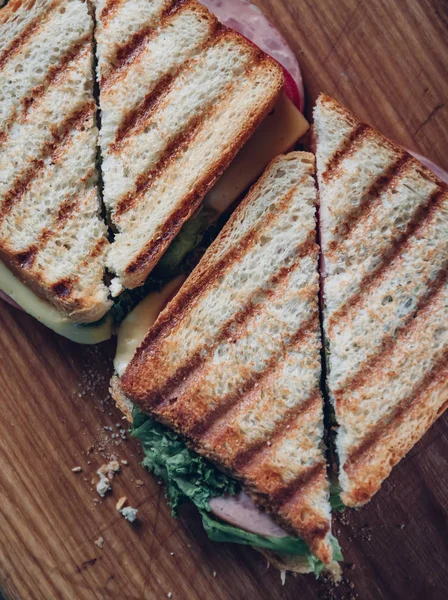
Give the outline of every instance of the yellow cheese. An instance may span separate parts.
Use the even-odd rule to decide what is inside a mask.
[[[259,177],[271,160],[278,155],[288,151],[309,128],[309,124],[304,117],[284,93],[282,92],[273,110],[265,119],[260,126],[236,156],[234,160],[215,185],[204,198],[204,204],[222,213]]]
[[[114,362],[115,371],[121,377],[137,349],[145,337],[149,329],[155,322],[158,316],[166,304],[171,295],[173,295],[185,280],[185,276],[178,276],[167,284],[158,292],[152,292],[137,305],[126,317],[123,321],[118,331],[117,338],[117,347]]]
[[[50,303],[40,298],[25,285],[0,261],[0,289],[13,300],[26,312],[35,318],[44,325],[59,334],[75,342],[83,344],[97,344],[110,338],[112,334],[112,319],[109,314],[96,323],[88,324],[75,324],[66,316],[62,314]]]

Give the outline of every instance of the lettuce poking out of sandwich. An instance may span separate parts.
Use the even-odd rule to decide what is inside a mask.
[[[160,290],[168,281],[181,274],[189,274],[199,261],[205,251],[216,235],[219,227],[214,227],[220,214],[210,208],[202,206],[195,215],[186,221],[177,235],[151,274],[142,286],[131,290],[126,290],[116,299],[112,310],[115,323],[121,323],[133,308],[151,292]]]
[[[216,468],[207,460],[188,448],[182,438],[174,432],[138,410],[134,408],[131,435],[141,441],[144,452],[143,465],[166,483],[166,496],[175,516],[179,506],[186,500],[192,501],[201,513],[204,529],[211,540],[219,542],[229,542],[249,545],[289,556],[303,557],[307,561],[311,571],[317,575],[324,569],[324,564],[313,555],[304,541],[297,537],[288,536],[282,537],[271,537],[255,534],[220,520],[211,513],[209,503],[212,498],[228,495],[236,495],[241,489],[240,484]],[[332,538],[333,549],[335,560],[341,560],[342,556],[336,539]]]

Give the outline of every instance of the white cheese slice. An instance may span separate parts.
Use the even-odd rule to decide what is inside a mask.
[[[159,291],[149,293],[126,317],[123,321],[118,331],[117,338],[117,347],[114,362],[115,372],[121,377],[137,349],[141,343],[172,295],[178,290],[185,280],[185,276],[178,276],[167,284]]]
[[[77,324],[73,322],[66,316],[62,314],[50,303],[40,298],[23,283],[0,261],[0,289],[26,312],[35,318],[44,325],[59,334],[75,342],[83,344],[94,344],[99,343],[108,339],[112,336],[112,319],[110,315],[107,315],[97,323],[87,324]]]
[[[222,176],[204,198],[203,204],[222,213],[259,177],[271,160],[278,155],[288,151],[306,132],[309,128],[308,122],[287,96],[282,92],[274,108],[251,137],[242,148]]]

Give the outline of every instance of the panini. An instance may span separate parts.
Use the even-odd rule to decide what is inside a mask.
[[[133,288],[142,284],[183,224],[196,210],[203,197],[273,105],[283,85],[283,74],[279,65],[239,34],[220,25],[214,16],[196,0],[160,0],[100,0],[96,5],[97,25],[98,72],[102,126],[100,138],[103,158],[104,200],[116,233],[108,258],[108,267],[116,276],[111,289],[116,296],[124,287]]]
[[[12,0],[0,13],[0,257],[7,267],[38,295],[47,300],[75,321],[92,322],[102,317],[109,308],[108,290],[103,281],[107,242],[105,226],[100,216],[100,205],[97,192],[96,153],[97,135],[92,71],[93,55],[93,23],[85,3],[80,0]]]
[[[336,444],[339,460],[339,474],[343,502],[350,506],[358,506],[370,500],[392,468],[412,447],[446,408],[448,401],[447,267],[448,263],[448,190],[445,184],[402,149],[357,119],[347,110],[327,96],[320,96],[314,112],[317,167],[320,196],[321,237],[324,271],[324,321],[328,367],[327,382],[338,425]]]
[[[121,378],[119,390],[115,380],[114,391],[118,398],[120,393],[184,436],[197,451],[240,480],[258,504],[262,505],[288,530],[304,539],[313,553],[327,565],[333,560],[330,539],[330,511],[325,459],[322,440],[323,431],[318,300],[317,246],[315,242],[316,196],[313,155],[298,152],[276,158],[232,216],[195,270],[149,331]]]

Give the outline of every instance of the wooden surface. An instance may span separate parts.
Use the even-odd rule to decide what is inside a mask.
[[[95,348],[78,346],[53,334],[25,315],[1,303],[0,310],[0,588],[8,599],[52,600],[58,598],[78,600],[119,600],[166,598],[170,592],[173,599],[258,600],[336,598],[431,600],[446,598],[448,586],[447,476],[447,415],[441,418],[393,473],[374,500],[362,510],[349,512],[334,525],[349,566],[344,567],[345,581],[337,590],[310,577],[288,577],[283,587],[278,572],[267,568],[265,560],[252,549],[208,542],[195,512],[187,506],[177,521],[172,518],[164,500],[162,487],[141,469],[138,443],[113,437],[122,417],[107,398],[113,342]],[[448,6],[441,0],[362,1],[260,0],[260,4],[286,36],[301,61],[306,86],[308,111],[320,90],[330,93],[398,142],[422,152],[448,169],[448,108],[444,103],[448,97]],[[113,493],[100,502],[91,482],[97,468],[113,454],[129,463],[113,481]],[[132,527],[116,512],[115,503],[122,494],[139,509],[140,523]],[[104,539],[103,549],[94,544],[101,535]],[[70,470],[81,465],[81,474]]]

